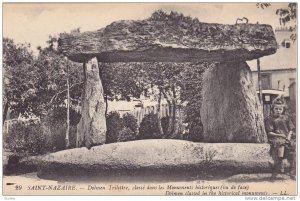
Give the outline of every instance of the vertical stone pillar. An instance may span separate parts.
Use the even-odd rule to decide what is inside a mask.
[[[103,95],[103,89],[99,74],[99,70],[97,58],[92,58],[83,64],[84,72],[84,88],[82,96],[82,116],[80,121],[77,127],[77,135],[76,146],[81,147],[85,146],[85,147],[89,148],[96,145],[104,144],[106,140],[106,130],[105,107],[105,103]]]
[[[203,99],[201,109],[201,118],[204,128],[204,142],[229,142],[252,143],[262,143],[267,142],[267,137],[265,132],[262,107],[260,103],[253,84],[251,71],[246,62],[234,62],[230,63],[221,63],[211,68],[207,69],[203,76],[203,86],[202,95]]]

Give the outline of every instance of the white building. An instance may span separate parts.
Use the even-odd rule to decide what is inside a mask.
[[[284,91],[287,96],[289,96],[289,86],[296,80],[297,60],[297,41],[293,42],[289,37],[294,33],[288,29],[280,28],[275,29],[275,36],[278,44],[278,48],[276,53],[272,55],[267,56],[260,58],[261,78],[262,90],[269,90],[271,89]],[[254,60],[247,62],[251,69],[253,74],[253,80],[257,90],[258,90],[258,79],[257,64],[257,60]]]
[[[295,107],[296,103],[296,89],[297,63],[297,41],[291,41],[290,36],[295,33],[286,28],[277,28],[275,31],[275,36],[278,44],[278,48],[276,53],[272,55],[267,56],[260,58],[261,79],[261,83],[264,114],[265,117],[270,114],[270,107],[272,102],[278,95],[283,94],[288,102],[290,110],[290,113],[294,114],[296,111]],[[251,69],[254,83],[257,91],[259,90],[258,81],[257,60],[254,60],[247,62]]]

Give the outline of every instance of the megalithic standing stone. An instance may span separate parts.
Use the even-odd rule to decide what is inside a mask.
[[[217,67],[210,69],[206,72],[206,78],[203,91],[203,102],[201,112],[202,122],[204,126],[205,140],[213,142],[266,142],[267,138],[264,129],[261,107],[251,80],[251,73],[245,62],[275,53],[277,49],[277,42],[272,27],[265,24],[254,24],[246,23],[230,25],[226,24],[206,23],[181,15],[177,17],[172,14],[156,12],[149,18],[144,20],[116,21],[102,29],[81,33],[61,34],[58,42],[60,51],[72,61],[83,62],[92,57],[97,57],[98,61],[107,63],[120,62],[191,62],[195,63],[204,62],[221,63]],[[84,110],[93,109],[93,107],[84,106]],[[94,129],[88,129],[84,133],[88,132]],[[100,118],[104,120],[104,115]]]
[[[96,56],[83,64],[84,72],[84,87],[82,97],[82,116],[80,121],[77,127],[77,133],[76,146],[79,147],[85,146],[85,147],[89,148],[96,145],[104,144],[106,140],[106,130],[105,107],[105,103],[103,95],[103,88],[99,73],[98,62]]]
[[[227,63],[221,63],[211,68],[207,69],[203,76],[203,82],[201,114],[201,118],[204,128],[204,141],[209,142],[234,142],[257,143],[267,142],[267,137],[265,131],[263,117],[263,110],[254,87],[250,68],[246,62],[229,62]]]

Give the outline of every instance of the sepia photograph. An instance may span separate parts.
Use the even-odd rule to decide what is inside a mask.
[[[2,4],[2,149],[2,196],[63,195],[110,195],[195,196],[237,196],[251,200],[269,200],[278,197],[282,200],[295,200],[297,195],[297,103],[297,46],[298,42],[297,28],[298,6],[296,2],[268,3],[249,2],[221,3],[162,3],[74,3],[17,3],[7,2]]]

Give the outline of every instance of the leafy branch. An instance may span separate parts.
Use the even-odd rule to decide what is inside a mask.
[[[50,103],[51,105],[53,101],[61,94],[67,91],[67,89],[65,89],[57,93],[51,98]],[[81,83],[76,83],[70,86],[70,89],[74,87],[75,86],[83,84],[85,82],[79,82]]]

